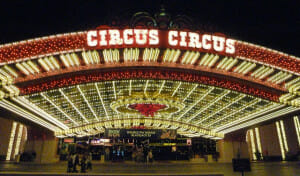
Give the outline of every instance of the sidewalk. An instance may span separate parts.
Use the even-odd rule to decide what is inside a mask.
[[[126,175],[174,175],[192,175],[215,174],[224,174],[224,176],[240,176],[242,173],[234,173],[231,164],[217,163],[195,163],[186,161],[174,162],[168,162],[170,161],[162,162],[156,162],[147,164],[145,163],[137,163],[128,161],[130,162],[113,162],[105,163],[93,162],[93,170],[86,174],[71,174],[74,175],[103,175],[107,176]],[[67,167],[67,162],[60,162],[53,164],[36,164],[32,163],[8,164],[0,164],[0,175],[27,175],[29,174],[37,176],[41,175],[72,175],[66,173]],[[245,176],[300,176],[300,167],[299,163],[295,162],[288,162],[260,163],[251,163],[252,171],[248,173],[245,173]]]

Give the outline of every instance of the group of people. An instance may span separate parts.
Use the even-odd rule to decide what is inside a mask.
[[[132,159],[137,162],[151,162],[153,161],[153,157],[152,150],[147,149],[149,148],[144,147],[140,146],[142,147],[135,147],[132,152]]]
[[[83,154],[80,155],[76,153],[73,153],[68,156],[67,172],[73,172],[78,173],[77,166],[80,166],[80,172],[82,173],[86,173],[88,169],[89,170],[92,170],[92,162],[91,164],[92,159],[92,155],[91,153],[87,153]]]

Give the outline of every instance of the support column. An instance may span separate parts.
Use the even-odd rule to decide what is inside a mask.
[[[6,156],[8,151],[8,148],[10,140],[11,133],[13,121],[8,119],[0,118],[0,142],[0,161],[2,161],[6,160]]]
[[[230,163],[231,163],[233,158],[239,158],[237,157],[244,158],[249,158],[248,147],[245,137],[245,131],[238,131],[238,132],[227,134],[223,140],[219,140],[217,143],[217,151],[220,153],[219,162]]]
[[[18,122],[14,121],[10,119],[0,118],[0,161],[13,161],[17,158],[15,157],[20,155],[23,151],[24,147],[24,145],[23,145],[26,140],[25,136],[26,132],[26,126]]]
[[[35,153],[36,157],[35,156],[34,162],[41,163],[52,163],[57,162],[59,161],[59,157],[57,154],[57,150],[58,140],[59,139],[55,138],[54,133],[46,129],[33,127],[28,128],[28,139],[26,144],[25,145],[25,151],[29,153]]]

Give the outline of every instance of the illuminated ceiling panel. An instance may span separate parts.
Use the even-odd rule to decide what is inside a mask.
[[[107,121],[101,128],[108,127],[119,127],[126,126],[124,119],[140,119],[141,121],[134,120],[130,122],[134,125],[138,125],[143,124],[152,128],[178,128],[179,133],[193,135],[197,130],[192,133],[189,125],[208,131],[213,131],[214,129],[221,128],[225,125],[242,119],[258,112],[266,111],[276,103],[230,90],[201,84],[176,81],[166,80],[150,80],[134,79],[132,80],[108,81],[71,86],[59,89],[54,89],[49,91],[23,96],[25,98],[36,106],[72,129],[87,132],[79,135],[87,135],[92,133],[91,131],[97,130],[96,126],[92,128],[89,133],[84,126]],[[135,103],[131,98],[139,99],[141,96],[145,99],[150,99],[163,105],[176,101],[183,104],[183,108],[176,112],[162,113],[162,111],[157,111],[153,117],[148,117],[138,112],[134,112],[126,110],[119,112],[114,111],[111,107],[112,103],[120,99],[129,98],[125,101],[124,109],[129,108],[128,105]],[[152,123],[142,121],[147,119],[152,120]]]

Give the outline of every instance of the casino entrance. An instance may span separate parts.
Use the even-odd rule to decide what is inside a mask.
[[[84,154],[88,153],[92,155],[92,159],[96,162],[118,162],[131,161],[140,163],[144,162],[163,161],[176,161],[183,160],[188,161],[197,158],[202,158],[205,162],[209,159],[217,160],[219,154],[216,149],[216,141],[199,137],[197,138],[191,138],[177,134],[176,130],[164,129],[148,129],[143,126],[141,126],[128,129],[115,129],[111,128],[105,130],[105,133],[101,133],[93,136],[65,138],[59,140],[58,151],[60,156],[60,160],[63,161],[67,159],[67,153],[75,153]]]
[[[232,158],[249,158],[249,160],[287,160],[296,158],[300,142],[300,126],[299,122],[300,104],[300,95],[299,58],[260,46],[236,40],[222,34],[201,31],[188,20],[179,16],[172,18],[163,10],[152,17],[147,13],[137,13],[127,23],[109,26],[102,25],[92,30],[45,37],[0,46],[0,79],[2,86],[0,90],[0,130],[0,141],[7,141],[0,150],[0,160],[12,161],[17,160],[44,163],[53,163],[66,160],[70,154],[77,153],[81,155],[90,154],[94,161],[122,162],[127,161],[142,162],[151,161],[151,154],[154,161],[173,160],[196,160],[200,162],[232,162]]]

